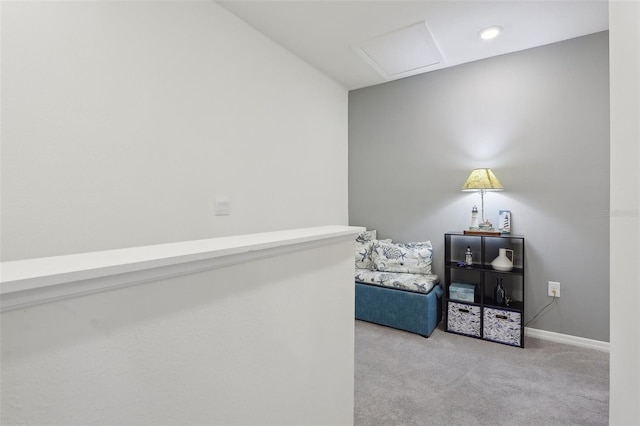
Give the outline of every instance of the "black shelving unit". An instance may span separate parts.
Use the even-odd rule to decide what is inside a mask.
[[[449,232],[444,234],[445,242],[445,274],[444,278],[445,292],[444,323],[445,331],[524,348],[525,264],[525,238],[521,235],[469,235],[462,232]],[[498,256],[500,247],[513,250],[513,269],[507,272],[495,270],[490,263]],[[493,295],[498,279],[503,284],[508,303],[499,303]],[[473,264],[469,266],[462,266],[458,263],[465,260],[466,247],[471,247],[473,258]],[[472,289],[473,293],[461,298],[458,291],[451,291],[452,285],[455,289],[461,286]]]

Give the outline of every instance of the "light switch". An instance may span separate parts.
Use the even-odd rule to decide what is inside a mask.
[[[230,213],[230,201],[228,196],[216,196],[215,199],[215,215],[219,216],[220,215],[229,215]]]

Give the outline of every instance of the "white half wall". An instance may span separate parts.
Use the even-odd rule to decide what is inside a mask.
[[[171,267],[183,270],[183,275],[116,289],[3,311],[1,316],[2,386],[1,424],[6,425],[222,425],[241,424],[268,425],[353,425],[354,349],[354,327],[353,242],[358,228],[288,232],[291,242],[275,234],[266,244],[262,234],[250,238],[255,243],[243,252],[235,242],[230,255],[214,241],[206,244],[221,253],[221,260],[249,255],[258,259],[191,273],[193,256],[201,255],[201,244],[176,245],[175,261],[185,262]],[[147,254],[169,253],[162,247],[141,248],[128,252],[132,260]],[[99,267],[96,261],[96,269],[91,280],[100,280],[105,273],[123,275],[116,269]],[[53,258],[38,264],[63,266],[73,264],[67,259]],[[109,252],[94,254],[106,267],[115,257]],[[164,266],[174,261],[164,256],[157,259]],[[215,261],[216,251],[204,257]],[[135,278],[139,272],[131,271],[124,274]],[[127,252],[117,252],[120,258],[127,258]],[[131,268],[123,262],[121,268]]]
[[[2,95],[2,196],[1,203],[2,261],[14,260],[278,230],[347,223],[347,90],[265,37],[210,0],[182,1],[1,2]],[[231,215],[214,215],[215,195],[229,198]]]

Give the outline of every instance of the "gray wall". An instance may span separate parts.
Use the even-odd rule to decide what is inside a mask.
[[[528,327],[603,341],[609,341],[609,100],[608,33],[603,32],[550,45],[458,66],[351,92],[349,98],[349,224],[378,229],[379,238],[392,238],[397,241],[420,241],[429,239],[435,244],[435,272],[443,276],[443,232],[468,228],[472,205],[481,203],[479,194],[460,192],[461,186],[474,167],[491,167],[505,187],[505,192],[488,193],[485,197],[485,216],[496,223],[499,208],[512,210],[512,232],[526,236],[526,320],[531,319],[547,302],[547,280],[560,281],[561,295],[549,312]]]

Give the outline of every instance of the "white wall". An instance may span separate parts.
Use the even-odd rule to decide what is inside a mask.
[[[611,294],[610,387],[610,422],[611,426],[640,424],[640,304],[640,269],[638,263],[640,256],[640,152],[640,83],[640,2],[609,1],[610,34],[611,98],[611,212],[616,214],[610,217],[611,241],[610,261],[611,269],[610,290]]]
[[[243,424],[266,425],[349,425],[353,423],[354,333],[353,238],[346,237],[277,256],[184,276],[3,312],[1,321],[2,351],[2,425],[220,425]]]
[[[2,58],[2,261],[294,228],[347,223],[347,91],[261,35],[211,1],[1,2]],[[230,216],[213,216],[214,195],[229,195],[232,204]]]

